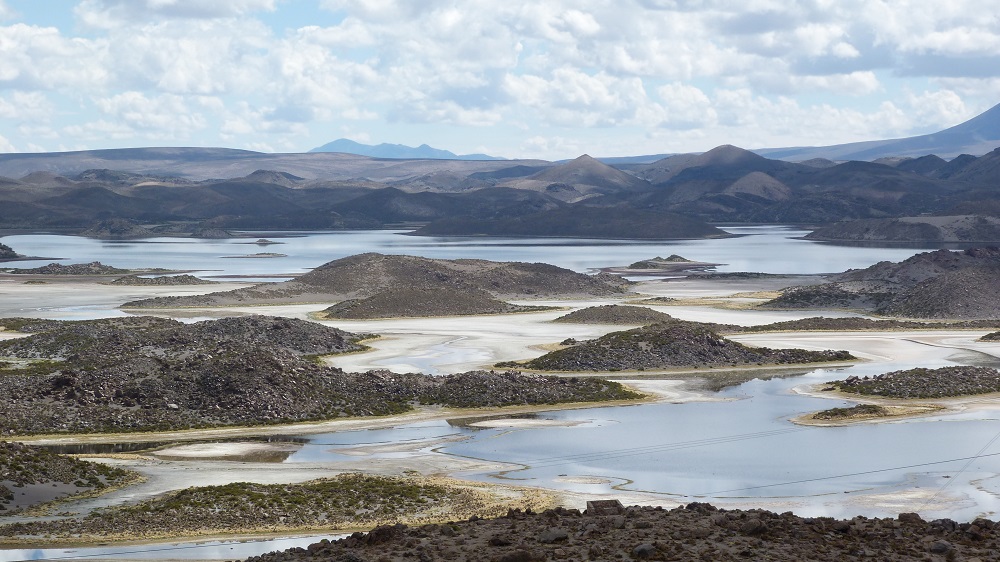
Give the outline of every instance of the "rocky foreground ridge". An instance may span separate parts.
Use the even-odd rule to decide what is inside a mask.
[[[593,501],[586,511],[559,508],[538,513],[512,510],[504,517],[411,527],[400,525],[378,527],[368,533],[356,533],[347,538],[248,558],[247,562],[391,562],[417,560],[441,560],[507,562],[538,562],[548,560],[664,560],[691,561],[764,560],[774,562],[873,560],[892,562],[961,560],[969,562],[994,561],[1000,548],[1000,525],[983,517],[963,524],[945,518],[928,522],[915,513],[904,513],[895,518],[868,518],[860,516],[845,520],[822,517],[799,517],[790,512],[779,514],[763,510],[724,510],[702,502],[672,509],[633,506],[627,508],[597,507]]]
[[[990,319],[1000,317],[1000,294],[996,289],[1000,281],[1000,248],[990,247],[956,251],[942,250],[921,253],[897,263],[884,261],[864,269],[848,271],[832,276],[830,283],[786,289],[781,296],[762,305],[766,308],[846,308],[868,310],[883,315],[920,318]]]
[[[229,425],[253,425],[399,413],[423,403],[470,407],[627,399],[640,397],[619,384],[597,379],[569,379],[504,372],[476,371],[440,377],[384,372],[351,373],[316,363],[311,356],[364,349],[357,341],[367,337],[300,320],[254,316],[185,324],[153,317],[132,317],[76,322],[36,321],[24,319],[0,320],[0,324],[15,329],[39,331],[30,336],[0,343],[0,431],[10,434],[150,431]]]
[[[261,284],[231,291],[184,297],[161,297],[125,303],[124,308],[151,308],[282,302],[338,302],[350,299],[363,299],[400,290],[447,289],[458,291],[483,291],[498,299],[507,299],[578,296],[606,296],[624,293],[629,282],[615,276],[591,276],[543,263],[503,262],[469,259],[450,260],[374,253],[365,253],[334,260],[287,282]]]
[[[575,343],[569,347],[550,352],[540,357],[516,365],[523,368],[556,371],[606,371],[660,369],[683,367],[724,366],[808,363],[851,360],[856,358],[846,351],[812,351],[800,349],[773,349],[761,347],[750,347],[722,337],[708,325],[686,321],[673,320],[624,331],[613,332],[595,339]],[[497,366],[510,367],[513,363],[498,363]]]

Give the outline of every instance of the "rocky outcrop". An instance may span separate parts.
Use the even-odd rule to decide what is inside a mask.
[[[766,560],[772,562],[835,562],[865,558],[898,562],[920,560],[992,560],[1000,546],[1000,525],[983,517],[963,524],[945,518],[928,522],[915,513],[902,513],[896,518],[869,518],[861,516],[843,520],[826,517],[799,517],[790,512],[779,514],[760,509],[738,510],[718,509],[708,503],[692,503],[672,509],[639,506],[580,510],[559,508],[538,513],[512,510],[504,517],[493,519],[472,518],[441,525],[426,525],[412,528],[401,525],[377,527],[368,533],[355,533],[346,538],[253,557],[246,562],[346,562],[430,560],[525,562],[552,560]]]
[[[4,244],[0,243],[0,260],[9,260],[18,258],[19,254],[15,252],[12,248]]]
[[[971,249],[959,252],[944,250],[921,253],[901,262],[880,262],[868,268],[848,271],[831,277],[832,282],[818,285],[786,289],[781,296],[762,305],[766,308],[846,308],[870,310],[880,314],[920,318],[947,318],[986,319],[1000,317],[1000,298],[995,288],[1000,281],[1000,249],[991,247]]]
[[[0,433],[72,433],[164,430],[227,425],[255,425],[336,418],[346,416],[384,415],[406,411],[417,403],[459,406],[495,406],[635,398],[639,396],[615,383],[596,379],[570,379],[482,371],[438,377],[380,371],[349,373],[317,363],[311,356],[364,349],[358,342],[363,336],[300,320],[254,316],[185,324],[152,317],[133,317],[37,325],[25,321],[13,323],[38,330],[31,336],[0,342],[0,355],[18,360],[0,366]]]
[[[933,369],[919,368],[889,372],[871,377],[852,377],[830,383],[837,390],[856,394],[881,396],[893,398],[936,398],[1000,392],[1000,371],[991,368],[968,366],[957,366]]]
[[[702,367],[777,364],[791,364],[851,360],[855,358],[846,351],[811,351],[799,349],[787,349],[753,348],[727,339],[702,325],[690,322],[670,321],[625,331],[616,332],[563,349],[551,352],[519,365],[525,368],[556,371],[604,371],[662,369],[685,367]],[[497,366],[510,366],[505,362]]]
[[[191,297],[163,297],[125,303],[125,308],[150,308],[244,303],[342,301],[348,299],[364,298],[400,290],[428,289],[470,291],[484,291],[497,298],[504,299],[580,296],[606,296],[624,293],[623,283],[606,278],[587,275],[544,263],[503,262],[469,259],[449,260],[397,255],[366,253],[343,258],[326,263],[291,281],[258,285],[231,291]]]
[[[47,265],[34,268],[21,268],[8,270],[7,272],[13,274],[50,275],[118,275],[130,273],[130,270],[118,268],[100,263],[95,261],[90,263],[65,265],[54,262]]]
[[[153,277],[141,277],[137,275],[130,275],[119,278],[111,282],[112,285],[143,286],[161,286],[184,285],[198,285],[215,284],[215,282],[199,278],[188,274],[182,274],[180,275],[165,275]]]
[[[470,315],[501,314],[547,310],[552,307],[516,305],[495,298],[485,291],[475,289],[401,288],[381,292],[365,298],[347,300],[323,310],[321,314],[326,318],[359,319],[409,317],[458,316]]]
[[[614,305],[605,305],[577,310],[553,320],[553,322],[587,324],[645,325],[672,320],[671,315],[640,306]]]
[[[80,233],[81,236],[92,238],[107,239],[129,239],[148,238],[156,235],[153,231],[138,225],[137,223],[131,220],[119,218],[115,218],[100,221],[92,225]]]

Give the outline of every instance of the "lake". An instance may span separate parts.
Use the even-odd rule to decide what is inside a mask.
[[[34,234],[1,237],[0,241],[24,255],[66,258],[58,262],[64,264],[100,261],[105,264],[130,269],[155,267],[196,271],[200,276],[235,275],[253,278],[260,275],[300,273],[332,260],[364,252],[416,255],[432,258],[475,258],[502,261],[544,262],[578,271],[627,264],[657,256],[680,255],[691,260],[723,264],[716,269],[721,272],[754,271],[769,273],[827,273],[868,266],[878,261],[905,259],[920,250],[899,248],[870,248],[837,246],[799,239],[810,231],[783,226],[765,226],[725,227],[726,231],[739,236],[727,239],[662,241],[547,238],[420,237],[405,235],[405,231],[345,231],[302,233],[260,233],[261,237],[283,243],[261,247],[251,243],[257,237],[246,239],[204,240],[177,238],[158,238],[129,241],[108,241],[73,236]],[[3,262],[0,267],[37,267],[46,261]],[[244,256],[262,252],[287,254],[277,258],[232,258],[226,256]]]
[[[521,468],[501,474],[488,472],[459,475],[474,480],[527,485],[594,495],[641,493],[660,498],[665,503],[708,502],[783,505],[801,515],[895,515],[891,501],[873,502],[872,498],[892,498],[894,494],[917,494],[925,518],[946,517],[962,520],[1000,512],[1000,428],[995,410],[981,410],[882,424],[864,424],[838,428],[808,428],[789,423],[795,415],[846,404],[797,394],[791,390],[799,385],[918,366],[933,367],[966,362],[970,358],[952,349],[900,338],[898,361],[865,363],[835,372],[819,369],[799,377],[752,381],[720,392],[721,401],[662,403],[549,412],[538,416],[562,425],[524,429],[480,429],[438,421],[385,429],[306,436],[306,444],[284,462],[333,462],[345,458],[337,449],[363,444],[429,440],[458,435],[466,439],[437,446],[438,453],[514,463]],[[71,258],[62,263],[99,262],[125,268],[162,267],[197,271],[201,276],[234,275],[252,279],[264,275],[300,273],[333,259],[367,251],[436,257],[546,262],[580,271],[674,254],[698,261],[721,263],[718,271],[758,271],[770,273],[823,273],[865,267],[882,260],[901,261],[920,249],[833,246],[800,239],[808,231],[780,225],[726,228],[738,237],[715,240],[665,241],[611,241],[578,239],[498,238],[418,238],[391,231],[372,231],[260,234],[284,243],[263,248],[237,240],[159,239],[113,242],[58,235],[16,235],[0,239],[20,253]],[[180,558],[197,551],[197,558],[237,558],[316,541],[312,537],[250,543],[212,542],[198,550],[190,545],[61,550],[0,551],[0,561],[49,558],[105,557],[148,558]],[[399,358],[402,363],[419,363],[433,369],[450,360],[445,353]],[[265,259],[232,259],[223,257],[264,252],[281,252],[288,257]],[[13,262],[2,267],[33,267],[46,262]]]

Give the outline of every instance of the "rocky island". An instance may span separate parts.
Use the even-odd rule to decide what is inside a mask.
[[[670,315],[641,306],[615,305],[604,305],[595,307],[589,307],[577,310],[553,320],[553,322],[564,323],[595,324],[644,325],[667,321],[673,319]]]
[[[30,336],[0,342],[0,409],[6,413],[0,421],[0,430],[6,434],[55,433],[127,432],[239,425],[255,425],[401,413],[419,404],[439,404],[457,407],[494,406],[631,399],[641,397],[616,382],[477,371],[438,377],[380,371],[353,374],[317,363],[315,356],[361,350],[360,341],[370,336],[350,333],[306,321],[258,316],[248,316],[184,324],[176,321],[149,317],[131,317],[72,322],[0,320],[0,324],[13,330],[34,331]]]
[[[777,349],[749,347],[725,338],[704,325],[676,320],[608,334],[593,340],[585,341],[522,363],[498,363],[498,367],[511,367],[515,365],[522,368],[552,371],[608,371],[751,365],[795,364],[854,360],[853,356],[845,351],[811,351],[799,349]]]
[[[932,369],[918,368],[889,372],[869,377],[850,377],[846,379],[829,383],[829,388],[852,394],[892,398],[913,399],[939,398],[1000,392],[1000,371],[991,368],[970,366],[957,366]]]
[[[591,276],[543,263],[500,262],[472,259],[446,260],[412,256],[366,253],[331,261],[289,281],[263,284],[231,291],[184,297],[161,297],[124,303],[123,308],[157,308],[239,305],[304,302],[339,302],[351,299],[363,299],[386,293],[380,299],[384,304],[395,291],[425,289],[485,292],[498,299],[533,299],[558,296],[607,296],[624,294],[628,282],[615,276]],[[404,315],[382,307],[380,313],[389,316]],[[449,314],[446,309],[439,314]]]
[[[522,305],[513,304],[497,299],[487,292],[479,289],[439,288],[401,288],[373,294],[369,297],[345,300],[318,313],[317,317],[324,319],[362,319],[408,317],[458,316],[531,312],[549,310],[554,307]]]

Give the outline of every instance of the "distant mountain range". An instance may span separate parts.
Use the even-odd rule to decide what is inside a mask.
[[[1000,103],[987,111],[965,122],[935,133],[898,139],[881,140],[817,147],[801,147],[757,149],[753,152],[772,159],[799,161],[820,158],[838,161],[853,160],[869,161],[889,157],[918,157],[934,154],[947,160],[963,154],[983,155],[1000,146]]]
[[[432,159],[455,160],[504,160],[505,158],[491,156],[484,154],[475,154],[459,155],[447,150],[434,148],[426,144],[414,147],[398,144],[383,143],[376,145],[369,145],[360,143],[347,139],[341,138],[309,151],[313,153],[320,152],[331,152],[353,154],[378,158],[401,159]]]

